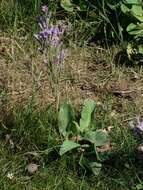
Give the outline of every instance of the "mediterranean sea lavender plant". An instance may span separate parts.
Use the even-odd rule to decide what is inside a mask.
[[[59,100],[60,94],[59,83],[60,73],[64,59],[66,54],[66,50],[64,47],[63,41],[63,37],[66,28],[64,24],[53,24],[52,20],[52,16],[50,11],[49,11],[47,6],[45,5],[46,6],[42,6],[42,11],[44,14],[44,15],[37,18],[38,24],[40,28],[40,30],[38,33],[34,35],[37,40],[38,40],[39,44],[39,52],[41,52],[43,56],[43,60],[47,67],[48,71],[48,75],[50,79],[50,83],[55,97],[56,98],[57,108],[58,110],[59,104]]]

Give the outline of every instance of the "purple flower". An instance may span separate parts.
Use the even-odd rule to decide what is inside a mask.
[[[39,32],[39,35],[40,39],[46,40],[46,38],[47,40],[50,34],[50,32],[48,28],[47,29],[43,29],[45,30]]]
[[[41,53],[45,53],[48,55],[50,55],[50,61],[56,64],[61,64],[64,60],[66,54],[66,50],[63,48],[63,44],[62,40],[66,27],[65,25],[61,24],[53,25],[51,21],[51,14],[52,13],[48,12],[48,7],[46,6],[42,6],[42,11],[46,13],[46,16],[41,16],[37,18],[38,23],[40,27],[41,31],[34,35],[37,40],[38,40],[40,47],[38,48]]]
[[[45,5],[41,7],[41,9],[44,13],[48,13],[48,9],[47,5]]]
[[[52,33],[53,35],[57,35],[57,37],[60,33],[59,27],[58,26],[54,26],[53,28],[52,26]]]

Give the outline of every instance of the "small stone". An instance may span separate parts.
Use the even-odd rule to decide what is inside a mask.
[[[32,163],[30,163],[27,167],[28,172],[31,174],[35,173],[38,169],[39,165]]]

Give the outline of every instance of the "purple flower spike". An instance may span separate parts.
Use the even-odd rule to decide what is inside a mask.
[[[39,38],[44,39],[42,40],[46,40],[48,36],[48,32],[47,31],[43,31],[39,33]]]
[[[38,23],[40,27],[40,31],[36,34],[34,35],[37,40],[38,40],[40,47],[39,46],[39,51],[44,54],[44,53],[48,55],[46,56],[49,57],[47,61],[43,61],[46,63],[51,62],[57,65],[62,65],[63,62],[66,55],[66,51],[64,48],[63,39],[64,33],[66,29],[66,25],[62,24],[53,24],[51,21],[51,14],[46,5],[44,6],[42,6],[42,10],[45,14],[46,12],[45,16],[39,16],[37,19]]]
[[[45,13],[48,13],[48,9],[47,5],[43,5],[45,6],[42,6],[41,10]]]

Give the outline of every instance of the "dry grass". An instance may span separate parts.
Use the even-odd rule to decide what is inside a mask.
[[[143,102],[142,98],[143,94],[143,72],[141,67],[130,67],[122,65],[123,66],[115,66],[114,61],[115,56],[118,51],[118,47],[113,47],[109,50],[106,50],[100,47],[94,46],[92,47],[78,48],[69,50],[69,54],[65,62],[62,70],[60,86],[61,90],[61,100],[69,99],[77,105],[81,104],[85,98],[93,98],[96,102],[100,102],[103,104],[110,104],[110,109],[119,112],[121,116],[126,118],[130,115],[128,109],[134,110],[130,112],[132,116],[143,114]],[[33,46],[24,39],[11,39],[2,37],[0,40],[1,47],[0,54],[0,86],[1,90],[6,92],[8,99],[7,109],[10,110],[14,106],[18,104],[21,105],[26,105],[26,104],[33,92],[33,86],[36,86],[36,104],[38,108],[42,108],[46,105],[54,101],[50,87],[46,70],[46,66],[42,62],[41,58],[38,54]]]

